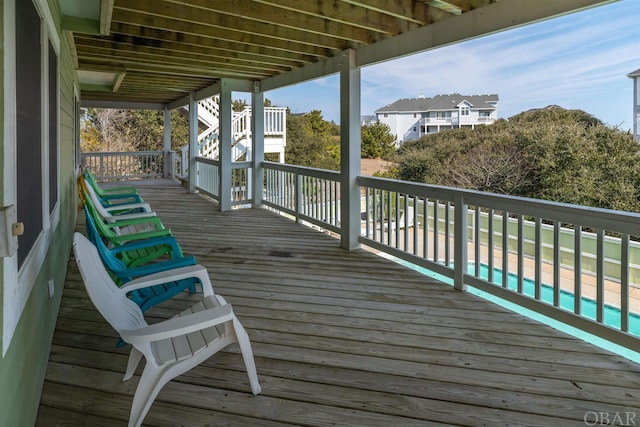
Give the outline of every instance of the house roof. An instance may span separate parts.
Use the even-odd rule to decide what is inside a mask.
[[[640,69],[638,69],[628,74],[627,76],[631,78],[638,77],[640,77]]]
[[[57,0],[62,26],[72,45],[83,105],[88,101],[109,102],[125,108],[127,103],[143,103],[172,106],[185,100],[193,92],[198,99],[213,95],[209,92],[224,79],[234,85],[233,90],[252,91],[254,81],[265,91],[336,73],[344,67],[346,52],[350,54],[355,67],[361,67],[523,25],[606,3],[612,0],[537,0],[533,2],[514,0],[246,0],[239,1],[182,0]]]
[[[496,109],[496,104],[499,99],[497,94],[483,95],[463,95],[456,93],[445,95],[438,95],[431,98],[417,97],[419,98],[400,99],[390,104],[375,111],[376,113],[393,112],[415,112],[438,111],[446,111],[455,109],[458,105],[464,102],[468,103],[473,109]]]

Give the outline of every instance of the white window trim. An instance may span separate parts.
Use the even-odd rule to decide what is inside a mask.
[[[41,139],[43,178],[42,189],[43,228],[18,272],[18,253],[3,258],[3,287],[2,352],[3,358],[9,347],[27,301],[42,267],[52,240],[52,232],[60,221],[60,191],[58,191],[58,200],[51,215],[49,211],[48,141],[48,61],[49,41],[58,55],[57,81],[59,89],[60,51],[60,39],[56,31],[53,18],[47,6],[46,0],[33,0],[41,19],[41,53],[43,60],[41,74],[42,102],[42,127]],[[4,152],[4,185],[2,202],[3,206],[15,206],[17,189],[16,162],[17,135],[16,122],[17,117],[15,84],[16,78],[16,45],[7,41],[15,40],[15,1],[25,0],[4,0],[3,5],[4,27],[4,143],[1,148]],[[58,116],[56,131],[59,139],[60,113]],[[59,163],[60,143],[58,139],[57,157]],[[60,171],[58,167],[58,189],[60,189]],[[58,93],[57,107],[59,112],[60,98]]]

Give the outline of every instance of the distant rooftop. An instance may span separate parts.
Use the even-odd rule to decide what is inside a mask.
[[[488,109],[496,109],[496,104],[499,99],[497,94],[481,95],[463,95],[455,93],[446,95],[438,95],[431,98],[420,97],[416,98],[400,99],[390,104],[375,111],[376,113],[389,112],[422,112],[426,111],[451,110],[464,101],[470,104],[473,108]]]
[[[638,69],[632,72],[627,75],[629,78],[640,77],[640,69]]]

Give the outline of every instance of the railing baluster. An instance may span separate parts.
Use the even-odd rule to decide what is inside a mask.
[[[493,284],[494,280],[494,224],[494,213],[493,209],[489,209],[487,219],[488,217],[488,225],[487,223],[488,233],[487,243],[488,249],[488,281]]]
[[[574,313],[581,314],[582,310],[581,303],[582,305],[582,254],[581,247],[582,227],[576,224],[574,227]]]
[[[553,236],[553,291],[553,305],[559,308],[560,304],[560,291],[561,287],[560,278],[560,223],[559,221],[554,221]]]
[[[444,240],[445,248],[445,265],[450,267],[451,259],[451,245],[450,238],[451,240],[450,221],[450,211],[451,205],[449,201],[445,201],[445,216],[444,220],[445,224],[445,242]]]
[[[509,268],[509,235],[508,231],[509,221],[509,214],[507,211],[503,211],[502,218],[502,288],[508,288]]]
[[[481,255],[481,211],[480,207],[476,206],[474,210],[473,238],[474,240],[474,272],[476,277],[480,277]]]
[[[518,293],[523,293],[524,283],[524,228],[523,217],[520,213],[517,216],[517,224],[518,228],[517,232],[518,236],[517,245],[517,271],[518,269],[517,278],[518,280],[517,285],[517,289]]]
[[[604,316],[604,297],[605,293],[604,278],[604,271],[605,267],[604,258],[604,230],[599,228],[596,232],[597,238],[597,262],[596,285],[596,321],[602,323]]]
[[[435,198],[433,204],[434,208],[434,225],[433,230],[434,262],[439,262],[439,233],[440,235],[439,228],[439,200]]]
[[[536,218],[535,223],[535,253],[534,257],[535,261],[535,273],[534,282],[535,280],[534,298],[541,301],[542,277],[542,219],[540,218]]]
[[[429,199],[425,197],[421,200],[423,200],[423,258],[428,260],[429,246]]]
[[[620,270],[621,280],[620,312],[621,320],[621,330],[625,332],[629,332],[629,300],[630,296],[629,287],[630,286],[629,279],[629,248],[630,236],[624,233],[621,237],[621,272]]]

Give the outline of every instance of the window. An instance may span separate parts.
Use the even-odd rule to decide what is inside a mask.
[[[18,238],[18,269],[22,265],[43,228],[42,202],[43,198],[42,143],[42,76],[41,21],[33,2],[29,1],[16,1],[15,19],[16,31],[16,104],[17,116],[16,123],[17,189],[16,200],[18,221],[24,222],[24,234]]]
[[[470,108],[466,106],[460,108],[460,115],[463,116],[469,116],[470,112]]]
[[[55,207],[58,199],[58,64],[56,52],[51,42],[49,43],[48,62],[49,79],[48,90],[49,97],[48,102],[49,114],[48,121],[49,132],[48,134],[49,142],[49,214],[53,213]]]
[[[384,113],[383,116],[383,117],[387,118],[388,117],[388,113]]]
[[[417,113],[413,113],[413,118],[417,118]]]

